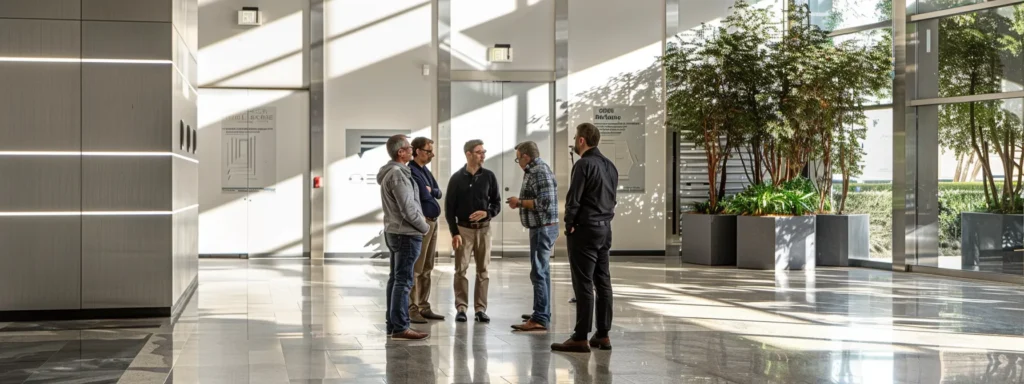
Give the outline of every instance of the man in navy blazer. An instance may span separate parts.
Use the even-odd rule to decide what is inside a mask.
[[[424,137],[417,137],[412,142],[413,159],[408,164],[412,173],[413,178],[419,190],[420,201],[424,216],[430,227],[429,232],[424,236],[419,256],[415,265],[414,278],[414,286],[410,294],[410,306],[409,311],[411,322],[416,323],[427,323],[427,320],[444,320],[444,316],[433,313],[429,303],[431,280],[431,274],[434,268],[435,262],[437,231],[437,221],[441,213],[441,208],[438,201],[442,196],[442,192],[430,170],[425,167],[434,158],[433,141]]]

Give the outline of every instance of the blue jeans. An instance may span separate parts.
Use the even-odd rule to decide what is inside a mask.
[[[390,253],[390,270],[386,294],[387,307],[386,316],[386,331],[390,334],[403,332],[408,329],[410,324],[409,313],[409,295],[413,285],[414,271],[415,264],[419,254],[423,236],[385,233],[385,241]]]
[[[530,249],[531,271],[530,276],[534,292],[534,299],[532,320],[547,327],[550,323],[551,313],[551,292],[550,259],[555,241],[558,235],[558,225],[537,228],[531,228],[529,233],[530,239]]]

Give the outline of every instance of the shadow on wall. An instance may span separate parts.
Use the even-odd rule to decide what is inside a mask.
[[[593,122],[595,108],[606,106],[646,106],[645,133],[648,137],[660,133],[658,128],[665,117],[664,108],[650,108],[661,104],[663,91],[662,72],[660,64],[652,57],[652,64],[643,70],[622,73],[609,79],[605,84],[591,88],[572,96],[572,103],[575,107],[571,109],[569,122]],[[646,219],[664,219],[664,194],[649,190],[644,193],[619,193],[619,203],[616,208],[616,213],[623,216],[644,215]],[[645,163],[665,161],[647,156]],[[570,144],[576,127],[570,126]],[[662,143],[653,143],[646,141],[648,151],[652,145],[662,145]],[[660,179],[660,175],[647,174],[647,178]],[[573,161],[579,159],[573,154]]]

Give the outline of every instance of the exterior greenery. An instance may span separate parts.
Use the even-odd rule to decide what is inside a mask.
[[[960,254],[961,224],[961,212],[984,211],[985,196],[983,183],[948,183],[939,183],[939,250],[941,255],[955,256]],[[889,240],[892,232],[892,184],[853,184],[849,194],[847,207],[849,213],[870,214],[870,232],[872,257],[892,256],[892,246]]]

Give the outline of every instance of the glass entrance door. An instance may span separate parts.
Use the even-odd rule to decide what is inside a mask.
[[[518,211],[511,210],[503,202],[509,197],[519,195],[524,172],[515,162],[515,146],[522,141],[535,141],[540,149],[542,158],[550,164],[553,157],[552,116],[552,87],[550,83],[504,82],[452,82],[452,118],[451,122],[449,164],[445,179],[465,165],[464,145],[468,140],[481,139],[487,152],[484,167],[494,172],[500,184],[502,205],[501,214],[492,219],[492,256],[527,256],[529,249],[529,233],[521,224]]]

